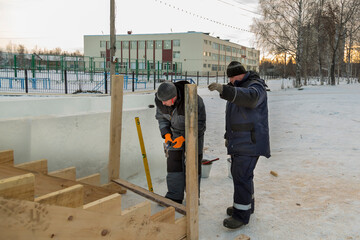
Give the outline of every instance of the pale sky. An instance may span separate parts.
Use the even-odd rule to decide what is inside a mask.
[[[4,52],[8,43],[23,44],[29,51],[36,46],[40,48],[53,49],[59,46],[62,50],[71,51],[79,50],[83,53],[83,35],[110,35],[110,0],[0,0],[0,47]],[[126,34],[129,29],[135,34],[144,34],[193,31],[210,33],[211,36],[218,36],[222,39],[228,39],[232,42],[253,48],[254,34],[239,29],[248,30],[254,18],[261,17],[257,13],[258,0],[146,0],[131,0],[125,1],[115,0],[116,6],[116,34]]]

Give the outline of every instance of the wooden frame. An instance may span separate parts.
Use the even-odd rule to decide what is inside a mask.
[[[123,76],[115,76],[112,85],[112,112],[110,128],[110,141],[108,170],[110,182],[100,186],[100,175],[96,173],[76,180],[76,168],[72,167],[52,172],[48,172],[46,159],[14,165],[14,154],[13,150],[0,151],[0,218],[6,221],[0,221],[1,236],[5,239],[47,239],[51,238],[62,239],[98,239],[104,237],[122,240],[142,239],[153,240],[198,239],[198,193],[197,154],[197,98],[196,85],[186,85],[186,151],[187,158],[186,173],[186,207],[149,191],[127,182],[119,178],[120,166],[122,96]],[[124,210],[121,209],[121,194],[126,193],[124,187],[167,207],[151,216],[151,203],[146,201]],[[175,219],[175,210],[187,216]]]

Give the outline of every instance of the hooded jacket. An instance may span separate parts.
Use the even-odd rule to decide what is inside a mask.
[[[177,91],[177,98],[173,106],[168,107],[163,105],[161,101],[157,98],[157,94],[155,94],[155,101],[157,109],[155,117],[158,121],[161,135],[164,139],[165,134],[169,133],[172,135],[172,139],[182,136],[185,137],[185,103],[184,98],[185,96],[184,91],[185,85],[190,83],[187,81],[180,81],[174,83],[176,87]],[[206,117],[205,106],[201,97],[198,95],[198,136],[201,137],[203,136],[206,128]]]
[[[257,73],[249,71],[241,81],[236,81],[223,86],[223,91],[220,97],[228,101],[226,108],[226,128],[225,139],[227,139],[227,151],[230,156],[235,154],[247,156],[264,156],[270,158],[269,128],[268,123],[268,112],[266,86],[267,86]]]

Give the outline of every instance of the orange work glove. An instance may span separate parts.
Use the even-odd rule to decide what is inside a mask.
[[[185,140],[186,139],[182,136],[179,137],[174,139],[173,142],[174,143],[173,148],[180,148]]]
[[[171,137],[171,135],[172,134],[169,133],[165,134],[165,144],[168,144],[169,140],[172,144],[173,141]]]

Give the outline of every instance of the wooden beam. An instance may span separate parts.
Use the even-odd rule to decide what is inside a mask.
[[[127,190],[119,185],[113,182],[109,182],[109,183],[101,185],[102,188],[109,190],[115,193],[124,194],[128,191]]]
[[[67,168],[58,170],[50,172],[49,173],[48,175],[55,177],[66,179],[74,181],[76,180],[76,168],[74,167],[69,167]]]
[[[171,200],[152,192],[148,191],[148,190],[133,184],[122,179],[117,179],[115,180],[111,180],[115,183],[119,184],[119,185],[128,189],[148,199],[156,202],[163,206],[170,207],[170,206],[174,207],[176,211],[182,214],[186,215],[186,213],[185,206],[181,204],[175,202]]]
[[[14,161],[14,151],[12,150],[3,150],[5,151],[0,151],[0,164],[4,164],[13,165]]]
[[[56,191],[75,185],[79,184],[78,182],[51,176],[42,174],[41,173],[33,172],[35,176],[35,196],[40,196]],[[84,204],[94,201],[115,193],[114,191],[108,190],[101,187],[94,186],[86,184],[82,184],[84,187]],[[4,165],[0,165],[0,179],[16,176],[24,174],[29,173],[28,171],[16,168],[12,166]]]
[[[84,190],[82,185],[78,184],[64,189],[35,198],[35,202],[52,205],[53,205],[76,208],[78,207],[82,207],[84,202]]]
[[[39,160],[23,163],[15,165],[14,167],[24,169],[26,170],[38,172],[43,174],[47,174],[48,172],[48,170],[47,159],[42,159],[40,160]]]
[[[54,177],[37,173],[34,173],[35,177],[35,196],[39,196],[66,188],[80,183],[73,181],[56,177]],[[85,204],[105,197],[114,193],[114,191],[108,190],[101,187],[94,186],[83,184],[84,188],[84,202]],[[6,166],[0,165],[0,179],[19,175],[29,173],[25,170],[15,168],[11,166]]]
[[[111,195],[106,197],[87,204],[83,206],[83,210],[84,209],[97,212],[110,214],[115,215],[121,215],[121,195],[117,193]]]
[[[121,139],[122,121],[123,89],[123,85],[124,77],[121,75],[113,75],[111,83],[111,104],[110,127],[110,141],[109,152],[108,173],[108,177],[109,181],[115,179],[119,179],[120,165]]]
[[[85,177],[79,178],[75,181],[77,181],[83,183],[84,183],[96,186],[100,186],[100,174],[98,173],[96,173]]]
[[[1,179],[0,182],[0,196],[4,197],[5,198],[10,198],[26,200],[33,201],[34,199],[34,193],[35,177],[32,173],[28,173],[28,174],[21,175],[7,178],[5,179]]]
[[[169,207],[164,209],[163,210],[156,213],[150,217],[150,220],[155,221],[161,222],[165,222],[174,224],[175,222],[175,208],[173,207]]]
[[[162,240],[183,239],[186,235],[184,221],[181,221],[177,224],[171,224],[160,222],[154,222],[149,220],[149,212],[147,211],[135,216],[129,214],[118,216],[89,211],[78,208],[70,208],[58,206],[47,205],[21,200],[5,199],[0,197],[0,219],[6,219],[6,221],[0,221],[0,225],[1,239],[35,239],[39,240],[54,239],[84,239],[88,240],[103,239],[132,240],[146,239],[147,240]]]
[[[187,234],[187,240],[195,240],[199,239],[199,229],[198,206],[198,137],[198,103],[197,88],[195,84],[186,84],[185,87],[185,132],[186,166],[186,190]]]

